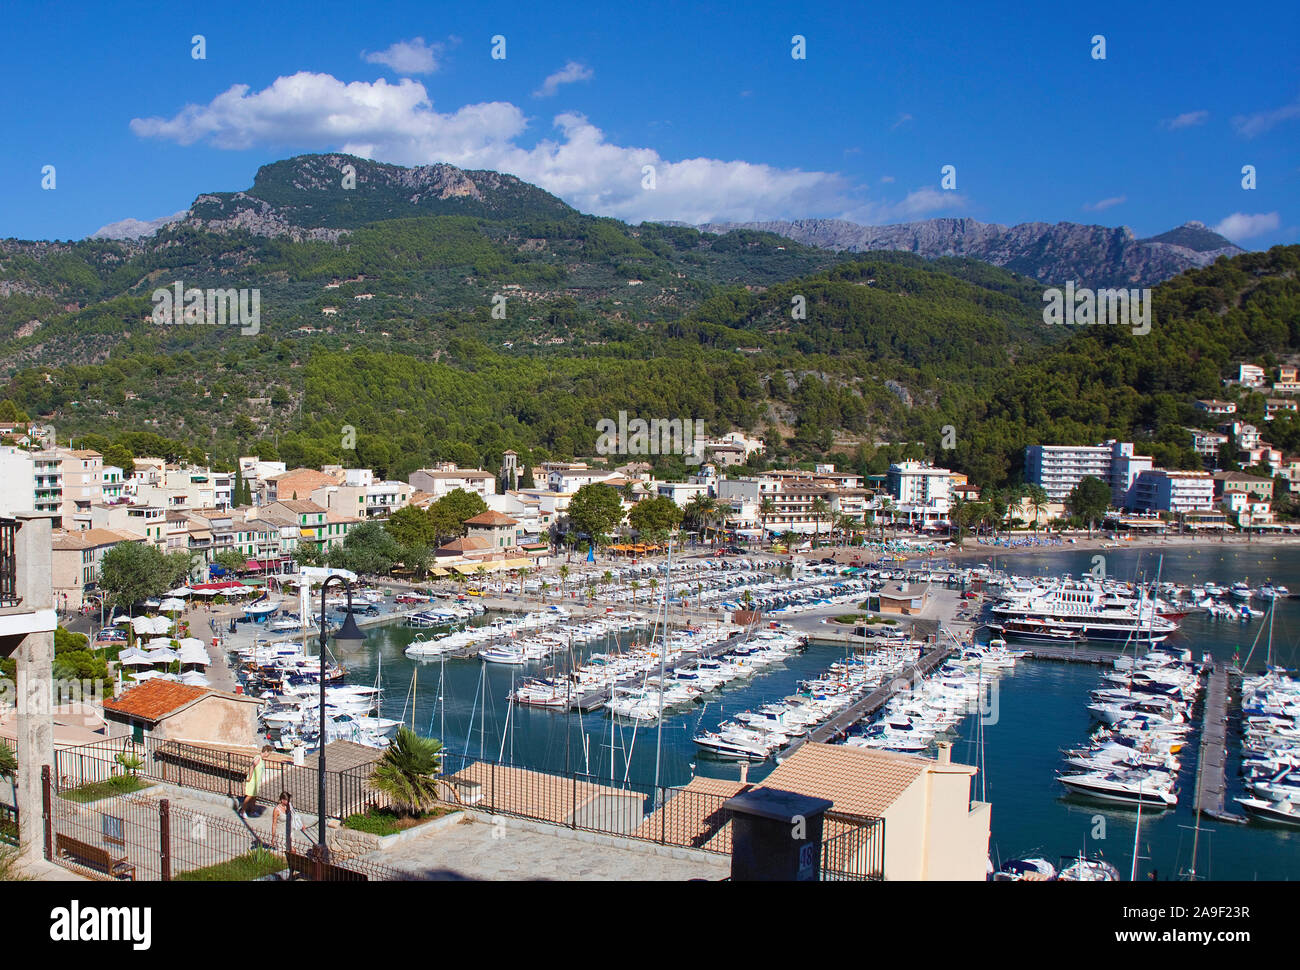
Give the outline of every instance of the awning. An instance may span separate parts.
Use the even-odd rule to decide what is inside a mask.
[[[252,571],[260,571],[265,567],[257,560],[247,560],[244,569]]]

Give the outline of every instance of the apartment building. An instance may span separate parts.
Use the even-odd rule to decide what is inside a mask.
[[[1199,399],[1195,401],[1194,407],[1201,412],[1213,415],[1230,415],[1236,413],[1237,407],[1235,402],[1212,399]]]
[[[327,509],[360,519],[375,518],[387,518],[394,512],[408,504],[416,489],[407,482],[373,480],[371,475],[371,480],[363,484],[351,482],[341,485],[328,485],[313,491],[309,499]]]
[[[1137,511],[1181,513],[1212,510],[1214,506],[1214,480],[1207,471],[1178,471],[1162,469],[1148,469],[1139,475],[1134,483],[1132,508]]]
[[[462,469],[449,462],[412,472],[408,477],[408,482],[413,489],[429,493],[435,501],[458,489],[475,493],[486,499],[490,495],[496,494],[496,477],[491,473],[482,469]]]
[[[63,502],[62,461],[54,451],[31,451],[15,446],[0,446],[0,515],[11,516],[17,513],[34,511],[44,514],[56,514],[62,517]]]
[[[53,533],[51,563],[56,608],[75,611],[92,601],[98,590],[101,562],[107,552],[123,542],[143,542],[142,536],[128,532],[93,527],[74,531],[57,530]]]
[[[107,529],[115,531],[132,533],[161,549],[166,549],[168,544],[167,510],[161,506],[151,505],[109,505],[99,502],[90,508],[87,519],[89,528]]]
[[[610,480],[623,477],[616,471],[590,468],[586,462],[549,462],[542,465],[548,489],[554,492],[573,493],[588,484],[609,482]]]
[[[1239,375],[1238,380],[1241,384],[1252,387],[1260,387],[1265,383],[1266,375],[1264,368],[1256,365],[1242,363],[1239,366]]]
[[[1197,429],[1189,428],[1187,429],[1191,437],[1191,448],[1202,456],[1207,465],[1211,466],[1217,463],[1221,451],[1231,440],[1228,435],[1217,432],[1204,431]]]
[[[896,503],[909,505],[942,507],[945,512],[951,499],[952,474],[950,469],[936,467],[928,463],[913,461],[892,463],[888,471],[887,486],[890,494]]]
[[[1244,492],[1263,500],[1271,500],[1274,495],[1274,483],[1272,479],[1251,475],[1238,471],[1219,471],[1212,474],[1215,498],[1221,498],[1228,492]]]
[[[1094,477],[1109,485],[1112,494],[1111,504],[1117,508],[1131,508],[1136,500],[1132,490],[1140,474],[1153,468],[1153,459],[1136,454],[1134,444],[1111,440],[1096,446],[1056,446],[1034,445],[1026,447],[1025,481],[1042,486],[1052,502],[1064,502],[1072,491],[1087,477]]]

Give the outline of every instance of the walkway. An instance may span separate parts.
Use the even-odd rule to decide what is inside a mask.
[[[695,852],[672,851],[647,843],[596,836],[559,827],[530,824],[525,828],[513,819],[470,819],[361,857],[366,861],[395,867],[427,879],[468,880],[661,881],[720,880],[730,875],[730,856]]]

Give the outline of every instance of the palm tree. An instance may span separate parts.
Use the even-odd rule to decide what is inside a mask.
[[[885,525],[886,519],[891,517],[893,510],[893,503],[891,497],[886,495],[880,498],[878,507],[875,516],[880,525],[881,537],[882,544],[885,540]]]
[[[706,535],[706,539],[711,524],[719,517],[721,511],[716,500],[711,497],[705,496],[701,503],[702,519]]]
[[[526,596],[526,585],[527,577],[533,572],[527,567],[521,567],[517,572],[520,584],[520,596]]]
[[[949,537],[951,540],[953,523],[957,524],[959,532],[958,541],[958,547],[960,548],[962,541],[961,531],[964,524],[965,509],[969,503],[963,494],[958,494],[952,501],[950,508],[949,521]]]
[[[386,796],[399,815],[418,815],[438,801],[437,777],[440,767],[441,742],[435,739],[422,737],[402,725],[380,759],[376,762],[369,779],[370,783],[375,790]]]
[[[0,777],[8,778],[12,784],[16,782],[16,776],[18,769],[18,763],[16,753],[4,740],[0,738]]]
[[[818,496],[811,504],[811,512],[815,524],[814,547],[819,544],[820,534],[820,525],[822,521],[830,518],[831,510],[829,503],[824,499]]]
[[[657,578],[649,578],[648,584],[651,591],[652,603],[654,599],[654,594],[656,593],[659,584]]]
[[[839,513],[835,516],[833,527],[841,536],[841,540],[842,544],[848,545],[850,541],[849,537],[851,532],[855,530],[857,523],[855,518],[846,514]]]
[[[760,548],[763,539],[767,538],[767,522],[769,518],[775,514],[777,510],[774,501],[770,498],[764,498],[760,503],[757,510],[759,515],[762,528],[762,536],[760,540]]]
[[[550,584],[544,580],[540,584],[540,593],[542,602],[545,603],[546,593],[550,588]]]
[[[636,594],[640,587],[640,582],[634,578],[629,585],[633,592],[632,601],[634,606],[636,602]]]
[[[558,570],[558,574],[561,582],[561,596],[563,597],[568,576],[570,575],[570,571],[567,565],[561,565]]]
[[[1030,507],[1034,513],[1034,525],[1035,537],[1037,534],[1040,514],[1046,512],[1049,502],[1049,498],[1044,488],[1040,484],[1032,483],[1025,488]]]
[[[604,586],[607,588],[613,583],[614,577],[612,571],[606,570],[602,575],[601,580]]]

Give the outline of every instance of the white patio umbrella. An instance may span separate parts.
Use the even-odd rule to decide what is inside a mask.
[[[187,586],[183,585],[175,589],[168,591],[166,595],[169,597],[185,597],[190,595],[194,592]]]
[[[205,674],[197,671],[190,671],[180,674],[178,678],[181,683],[191,686],[208,686],[209,682]]]
[[[207,651],[202,642],[196,638],[186,638],[180,641],[179,658],[182,664],[191,664],[207,666],[211,662]]]
[[[161,612],[173,612],[185,609],[186,605],[183,600],[176,598],[167,598],[160,603],[159,608]]]
[[[180,655],[174,650],[167,648],[150,650],[146,654],[151,663],[169,663],[174,662],[180,659]]]
[[[134,617],[131,621],[137,635],[150,634],[165,634],[169,632],[173,622],[163,615],[158,617]]]
[[[127,649],[120,652],[118,658],[118,663],[123,666],[151,666],[155,661],[148,656],[145,651],[136,649]]]

